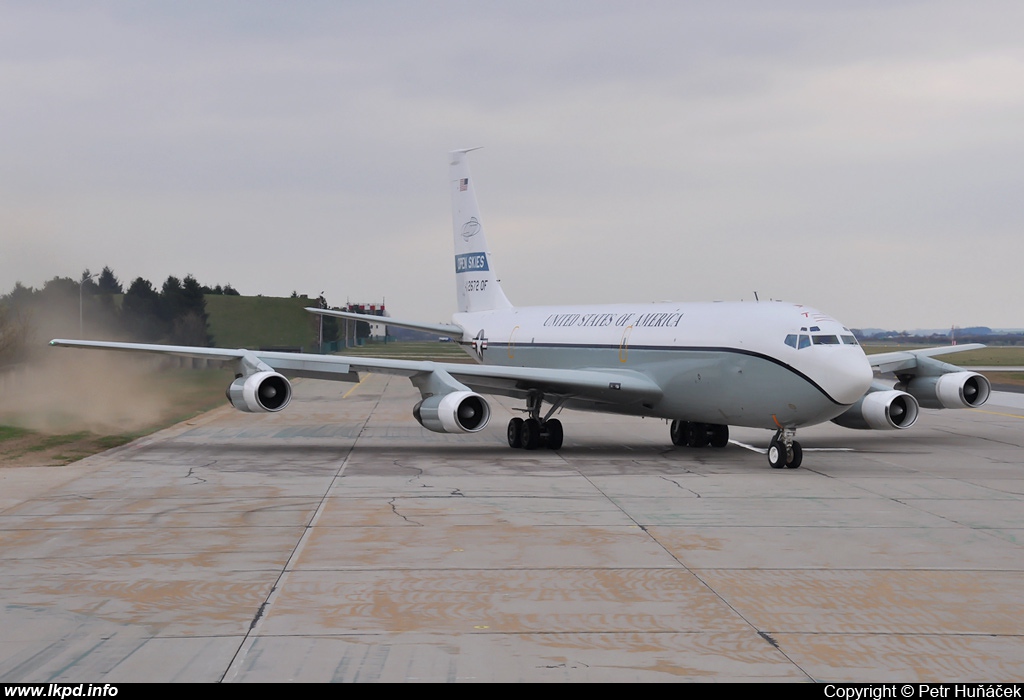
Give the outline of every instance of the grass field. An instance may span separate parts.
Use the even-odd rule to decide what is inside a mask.
[[[962,366],[1024,366],[1024,346],[993,346],[977,350],[971,350],[943,356],[938,359]],[[862,347],[867,354],[873,354],[917,349],[933,346],[899,345],[878,345],[866,344]]]

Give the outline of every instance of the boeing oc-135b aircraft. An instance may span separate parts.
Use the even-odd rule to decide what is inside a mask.
[[[797,428],[830,421],[853,429],[904,430],[916,422],[920,408],[968,408],[983,405],[991,391],[986,377],[933,359],[938,355],[982,346],[966,345],[866,356],[849,329],[825,314],[803,305],[779,302],[660,303],[575,306],[514,307],[503,292],[494,268],[467,161],[468,149],[451,152],[450,172],[454,233],[454,260],[458,307],[451,324],[428,324],[387,319],[388,324],[453,337],[479,364],[463,364],[77,340],[53,340],[50,345],[160,353],[237,362],[236,378],[226,390],[230,405],[245,412],[277,412],[287,407],[293,391],[285,375],[357,382],[362,371],[408,376],[423,398],[411,409],[416,420],[429,431],[466,434],[483,430],[491,415],[484,393],[525,400],[525,418],[513,417],[506,428],[509,447],[561,449],[564,426],[554,415],[564,408],[667,419],[673,445],[725,447],[731,425],[774,430],[767,453],[771,468],[799,467],[803,452],[795,437]],[[310,307],[309,312],[379,323],[380,317]],[[874,373],[893,373],[896,382],[876,379]]]

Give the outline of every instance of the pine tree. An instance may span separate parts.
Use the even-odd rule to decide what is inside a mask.
[[[97,282],[98,292],[101,294],[111,295],[124,293],[123,287],[109,266],[105,266],[98,278]]]

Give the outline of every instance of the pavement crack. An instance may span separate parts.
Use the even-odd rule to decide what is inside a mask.
[[[682,490],[686,491],[692,494],[698,498],[702,498],[701,494],[689,488],[685,487],[673,479],[663,476],[660,477],[660,478],[674,485]]]
[[[262,617],[268,604],[269,596],[268,594],[268,599],[263,602],[258,609],[252,621],[251,622],[249,630],[253,630],[259,621]],[[276,586],[271,589],[270,593],[272,594],[276,590]]]
[[[400,469],[407,470],[411,470],[415,472],[413,476],[409,480],[410,482],[414,480],[418,479],[422,476],[424,472],[422,468],[417,467],[413,466],[409,466],[402,464],[400,460],[394,460],[392,464]]]
[[[208,467],[216,463],[216,459],[212,461],[195,467],[190,467],[186,475],[186,479],[193,478],[197,480],[197,482],[206,483],[207,480],[195,474],[195,470],[203,468]]]
[[[398,511],[396,503],[397,498],[391,498],[388,502],[391,507],[393,513],[407,522],[418,527],[423,527],[423,524],[413,520],[402,514]]]

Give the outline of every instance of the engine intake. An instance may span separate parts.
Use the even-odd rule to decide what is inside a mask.
[[[434,432],[445,433],[468,433],[480,431],[487,425],[490,415],[489,405],[483,397],[478,394],[467,391],[458,391],[432,396],[417,403],[413,410],[413,416],[424,427]]]
[[[888,390],[868,393],[841,415],[831,421],[843,427],[856,429],[891,430],[910,428],[916,421],[919,413],[919,404],[913,395],[902,391]]]
[[[240,411],[257,413],[266,412],[276,412],[285,408],[290,401],[292,393],[291,385],[284,376],[275,372],[263,371],[244,377],[236,378],[229,386],[226,392],[227,399],[232,406]]]
[[[915,397],[922,407],[938,409],[947,408],[974,408],[983,405],[989,398],[991,391],[990,381],[982,375],[968,371],[943,374],[939,376],[913,377],[906,385],[901,387]]]

